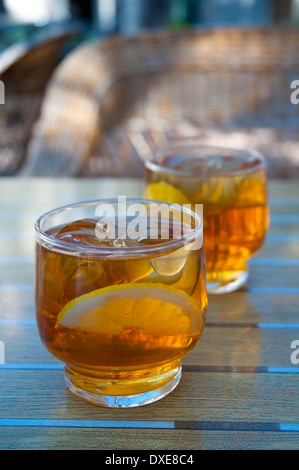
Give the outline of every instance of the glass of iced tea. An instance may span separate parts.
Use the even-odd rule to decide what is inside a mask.
[[[199,216],[190,210],[176,205],[153,201],[122,198],[121,205],[119,198],[72,205],[44,214],[36,223],[36,268],[35,297],[38,329],[43,343],[51,353],[65,364],[65,379],[70,390],[83,399],[95,404],[114,407],[133,407],[153,402],[165,396],[175,388],[181,378],[181,358],[195,347],[201,336],[204,327],[207,303],[205,263],[202,235],[203,225]]]
[[[178,146],[164,149],[156,152],[146,161],[146,177],[145,197],[164,200],[186,205],[190,204],[194,209],[196,204],[203,204],[204,241],[206,253],[208,293],[225,293],[233,291],[241,287],[246,281],[248,277],[248,260],[263,244],[268,226],[267,188],[265,162],[262,155],[255,151],[248,151],[189,145]]]

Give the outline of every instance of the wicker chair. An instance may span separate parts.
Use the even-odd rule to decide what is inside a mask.
[[[84,44],[71,53],[58,68],[49,85],[43,105],[40,119],[35,129],[22,175],[97,176],[102,175],[119,176],[125,175],[138,176],[143,174],[143,160],[153,148],[167,144],[171,140],[191,137],[205,143],[246,147],[251,146],[259,147],[271,159],[274,155],[276,173],[287,176],[289,163],[281,162],[281,157],[288,158],[290,147],[285,147],[286,142],[293,145],[291,152],[293,159],[299,158],[298,143],[299,106],[294,106],[290,100],[290,82],[299,76],[299,30],[294,28],[266,28],[262,29],[225,29],[221,30],[148,33],[128,38],[118,37]]]
[[[77,33],[77,27],[45,35],[37,34],[30,39],[7,48],[0,56],[0,80],[5,84],[5,105],[1,105],[0,124],[0,175],[14,175],[23,163],[34,122],[38,119],[40,109],[44,96],[46,86],[61,57],[62,50],[67,41]]]

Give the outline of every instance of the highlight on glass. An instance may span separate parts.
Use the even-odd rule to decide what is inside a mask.
[[[208,293],[217,294],[232,292],[245,284],[249,276],[248,259],[261,248],[265,239],[269,223],[267,196],[267,184],[265,160],[261,154],[252,150],[248,151],[191,145],[178,145],[158,151],[151,156],[146,162],[145,189],[145,197],[183,204],[203,204],[203,226],[207,268]]]
[[[42,342],[53,355],[65,364],[65,377],[67,385],[75,395],[94,404],[115,407],[129,407],[142,405],[156,401],[171,392],[179,382],[181,375],[181,359],[198,344],[204,328],[207,304],[206,279],[202,220],[197,214],[182,206],[154,201],[121,198],[121,205],[118,199],[77,204],[54,210],[40,217],[36,224],[36,270],[35,297],[38,328]]]

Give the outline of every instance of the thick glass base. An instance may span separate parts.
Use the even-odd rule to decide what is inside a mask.
[[[207,280],[208,281],[207,286],[208,294],[223,294],[232,292],[237,290],[243,286],[247,281],[249,274],[247,270],[243,271],[236,271],[212,273],[208,275]]]
[[[77,397],[96,405],[108,407],[121,407],[125,408],[132,407],[136,407],[152,403],[162,398],[170,393],[179,383],[181,376],[181,366],[179,362],[176,362],[176,367],[163,373],[156,375],[148,375],[144,378],[131,378],[123,379],[113,378],[108,380],[105,376],[101,377],[99,372],[87,371],[82,369],[78,370],[72,368],[68,366],[65,367],[65,377],[66,383],[69,388]]]

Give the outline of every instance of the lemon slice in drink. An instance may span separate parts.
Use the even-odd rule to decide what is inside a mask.
[[[140,284],[127,283],[125,284],[106,287],[81,296],[68,303],[61,311],[57,320],[57,325],[99,334],[120,335],[124,330],[133,329],[139,329],[146,334],[159,335],[194,334],[200,327],[202,323],[202,315],[199,305],[185,293],[177,289],[161,284],[140,283]]]
[[[145,193],[145,198],[163,201],[171,203],[176,203],[181,205],[186,204],[190,204],[190,202],[186,195],[179,189],[165,182],[160,182],[156,183],[149,184],[146,188]]]
[[[200,267],[198,257],[191,254],[187,258],[186,262],[182,271],[181,277],[172,287],[183,290],[190,295],[192,294],[196,284],[199,274]]]
[[[131,283],[137,282],[140,279],[146,278],[154,270],[149,260],[143,260],[138,260],[116,261],[108,261],[105,268],[111,280],[110,284],[117,284],[126,282]]]

